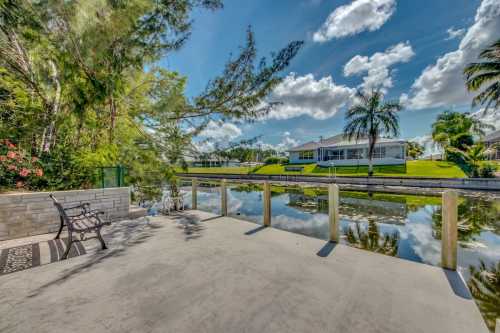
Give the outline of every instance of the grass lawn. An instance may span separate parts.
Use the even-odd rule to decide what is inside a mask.
[[[451,162],[439,161],[428,161],[421,160],[417,161],[408,161],[406,167],[402,166],[374,166],[375,176],[413,177],[450,178],[467,178],[465,174],[458,166]],[[316,164],[300,165],[304,167],[304,172],[285,171],[283,165],[274,164],[272,165],[267,165],[254,169],[246,167],[223,167],[201,168],[189,168],[188,172],[193,173],[213,173],[222,174],[226,173],[239,174],[247,174],[251,172],[258,174],[287,174],[296,175],[300,174],[309,175],[316,175],[320,176],[329,175],[329,169],[316,166]],[[361,166],[359,167],[337,167],[336,170],[337,175],[354,176],[367,176],[368,166]]]

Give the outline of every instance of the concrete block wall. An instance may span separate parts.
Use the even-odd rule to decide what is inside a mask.
[[[59,216],[56,209],[48,195],[52,193],[65,208],[87,202],[91,203],[91,209],[98,209],[105,212],[104,218],[108,220],[117,220],[128,217],[130,202],[130,195],[128,186],[121,188],[114,188],[83,190],[25,193],[0,194],[0,240],[14,239],[34,235],[55,232],[57,232],[60,223]]]

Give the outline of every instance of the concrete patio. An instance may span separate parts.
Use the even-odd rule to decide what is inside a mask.
[[[10,274],[0,276],[0,332],[268,332],[418,332],[433,333],[487,332],[480,314],[457,273],[433,267],[331,243],[226,217],[219,217],[198,211],[188,211],[181,215],[117,222],[104,234],[110,249]]]

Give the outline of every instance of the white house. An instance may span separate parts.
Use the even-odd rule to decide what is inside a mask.
[[[290,163],[316,163],[320,166],[347,166],[368,165],[368,160],[367,156],[368,148],[368,140],[366,139],[355,141],[350,141],[342,135],[337,135],[327,139],[320,138],[319,142],[312,141],[290,149],[289,154]],[[406,158],[406,141],[398,139],[380,138],[375,146],[373,161],[373,165],[396,165],[405,164]]]

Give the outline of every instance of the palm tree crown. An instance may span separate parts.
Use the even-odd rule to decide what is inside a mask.
[[[470,64],[465,68],[464,72],[466,76],[466,84],[469,91],[479,91],[482,87],[486,86],[473,100],[473,105],[485,105],[487,111],[492,106],[497,109],[500,105],[500,40],[498,40],[479,55],[480,59],[484,59],[484,61]]]
[[[360,102],[351,107],[347,112],[346,117],[346,124],[344,128],[344,135],[353,140],[368,139],[369,176],[373,174],[373,169],[372,162],[374,149],[379,137],[383,135],[393,137],[399,135],[399,119],[396,113],[402,110],[402,105],[398,102],[394,101],[390,102],[384,102],[382,93],[378,90],[375,90],[370,93],[366,93],[358,89],[356,96]]]

